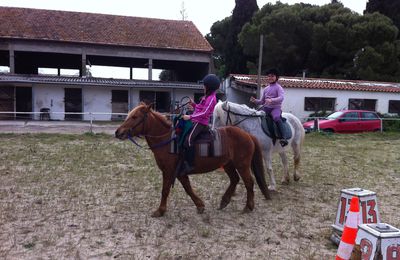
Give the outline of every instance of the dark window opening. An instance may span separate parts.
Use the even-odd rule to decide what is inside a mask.
[[[0,88],[0,111],[3,112],[14,112],[14,87],[10,86],[3,86],[1,87]],[[3,120],[7,120],[14,119],[14,113],[10,114],[2,113],[0,115],[0,119]]]
[[[400,100],[389,100],[389,107],[388,112],[391,113],[396,113],[400,115]]]
[[[127,113],[128,113],[128,91],[126,90],[112,90],[112,101],[111,99],[112,105],[112,113],[118,113],[117,115],[113,114],[111,118],[113,120],[121,120],[125,118]]]
[[[364,110],[375,111],[376,105],[376,100],[374,99],[349,99],[349,103],[348,107],[349,109],[360,110]]]
[[[305,111],[316,111],[314,112],[323,111],[334,111],[335,109],[335,103],[336,99],[335,98],[331,98],[311,97],[305,97],[305,103],[304,107]]]
[[[27,112],[25,113],[17,113],[16,115],[16,119],[31,119],[33,115],[28,112],[32,112],[32,88],[28,87],[16,87],[15,93],[16,97],[16,112]]]
[[[140,91],[139,97],[140,101],[141,101],[147,104],[153,104],[154,109],[159,112],[163,113],[170,112],[171,108],[171,101],[170,94],[169,92],[165,92],[145,91]]]
[[[65,120],[82,120],[82,89],[78,88],[65,88],[65,100],[64,98],[65,104]]]

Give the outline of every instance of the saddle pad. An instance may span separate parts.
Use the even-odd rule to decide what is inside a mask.
[[[270,116],[266,116],[261,119],[261,126],[263,130],[266,135],[273,139],[290,139],[292,136],[292,132],[290,127],[286,119],[287,118],[281,117],[283,125],[283,132],[281,137],[275,123],[271,117]]]
[[[195,140],[196,152],[198,152],[198,155],[204,157],[218,157],[224,155],[223,143],[220,131],[216,130],[211,130],[207,133],[203,133],[200,137],[200,139]],[[170,153],[176,154],[180,152],[180,146],[175,138],[170,144]],[[171,138],[175,137],[175,132],[172,130]]]

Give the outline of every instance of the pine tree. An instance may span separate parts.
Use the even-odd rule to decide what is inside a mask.
[[[248,70],[246,66],[247,62],[247,58],[243,53],[242,47],[240,45],[238,41],[238,35],[241,31],[243,26],[248,22],[250,22],[255,12],[259,10],[256,0],[235,0],[236,5],[233,11],[232,16],[231,25],[229,29],[227,42],[226,47],[225,59],[226,71],[228,73],[248,73]]]
[[[365,14],[366,13],[368,13],[379,12],[384,15],[390,18],[398,29],[400,29],[400,1],[398,0],[369,0],[366,6]]]

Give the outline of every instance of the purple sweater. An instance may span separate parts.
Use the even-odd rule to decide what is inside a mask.
[[[284,100],[284,91],[282,87],[279,83],[275,82],[276,83],[271,84],[264,89],[261,99],[256,99],[255,104],[260,105],[264,105],[267,98],[271,98],[272,102],[271,104],[263,106],[269,108],[281,108],[283,100]]]
[[[207,125],[209,124],[209,120],[214,110],[214,108],[217,102],[216,101],[216,95],[215,91],[207,97],[203,97],[198,104],[194,103],[192,103],[193,108],[194,106],[194,111],[192,115],[190,115],[190,119],[191,119],[193,123],[198,123],[203,125]]]

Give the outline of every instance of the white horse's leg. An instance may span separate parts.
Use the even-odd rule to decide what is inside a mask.
[[[276,190],[276,183],[272,167],[272,154],[271,150],[267,150],[264,150],[264,159],[266,167],[267,172],[270,180],[270,184],[268,187],[269,190],[274,191]]]
[[[294,181],[299,181],[301,177],[300,172],[300,168],[301,150],[301,142],[297,143],[293,142],[292,145],[294,157],[293,156],[294,162],[294,172],[293,177]]]
[[[285,151],[278,152],[280,156],[283,169],[283,174],[281,182],[283,184],[288,185],[290,181],[289,171],[287,155],[286,155]]]

